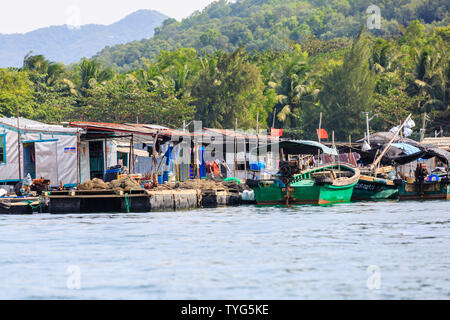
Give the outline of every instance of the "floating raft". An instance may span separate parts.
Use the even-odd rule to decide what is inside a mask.
[[[141,190],[118,191],[110,190],[86,190],[54,191],[44,195],[44,199],[48,202],[48,211],[53,214],[78,213],[122,212],[134,212],[167,211],[200,208],[207,208],[223,206],[232,206],[241,204],[241,195],[237,192],[221,190],[194,190],[190,189],[180,190]]]

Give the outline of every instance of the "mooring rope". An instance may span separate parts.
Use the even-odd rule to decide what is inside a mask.
[[[128,200],[128,193],[125,193],[124,195],[126,207],[127,213],[130,213],[130,204]]]
[[[32,200],[28,200],[26,201],[22,201],[22,203],[25,203],[32,208],[32,210],[38,209],[38,207],[40,211],[42,214],[42,204],[40,201],[38,205],[34,206],[32,204],[33,201]]]

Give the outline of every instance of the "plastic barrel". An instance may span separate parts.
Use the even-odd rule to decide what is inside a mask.
[[[163,173],[162,177],[163,183],[164,183],[168,182],[169,178],[170,171],[163,171]]]

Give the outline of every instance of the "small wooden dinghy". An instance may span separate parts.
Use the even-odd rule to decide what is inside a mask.
[[[399,189],[399,199],[402,200],[450,200],[450,182],[448,178],[437,181],[416,181],[412,182],[402,181],[402,184]]]
[[[24,197],[0,197],[0,214],[12,214],[16,215],[31,214],[33,213],[33,208],[34,208],[40,205],[40,199],[37,197],[28,198]]]

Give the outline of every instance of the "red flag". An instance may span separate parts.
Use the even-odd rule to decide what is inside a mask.
[[[271,128],[271,137],[281,137],[283,133],[283,129],[279,129]]]
[[[317,129],[317,134],[319,139],[328,139],[328,134],[326,130],[324,129]]]

